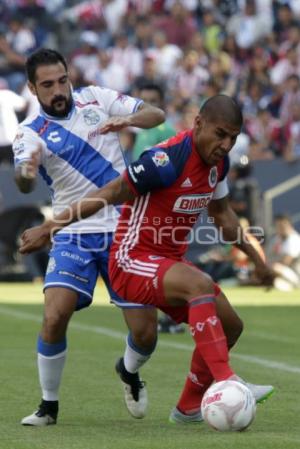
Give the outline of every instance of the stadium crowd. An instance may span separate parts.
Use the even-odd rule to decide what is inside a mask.
[[[250,160],[272,159],[280,156],[290,161],[300,157],[300,3],[295,0],[133,0],[51,0],[0,0],[0,99],[8,88],[26,99],[27,108],[35,108],[34,102],[27,92],[24,68],[25,59],[32,51],[41,46],[56,48],[63,52],[68,59],[73,86],[96,84],[136,95],[145,84],[158,84],[165,95],[165,105],[170,125],[177,131],[184,130],[192,126],[194,116],[205,99],[221,91],[235,97],[242,106],[245,119],[245,126],[233,153],[234,159],[246,154]],[[129,151],[134,148],[135,132],[123,139]],[[12,108],[13,102],[0,102],[1,109]],[[7,146],[7,142],[0,142],[0,146]]]
[[[251,176],[251,161],[278,159],[293,161],[300,158],[300,2],[296,0],[54,0],[0,0],[0,164],[13,162],[11,146],[19,121],[36,110],[38,102],[28,89],[24,66],[27,56],[41,46],[57,49],[66,56],[71,80],[74,88],[92,84],[106,87],[141,98],[147,102],[164,109],[167,116],[166,123],[152,130],[126,129],[121,132],[121,141],[129,161],[136,160],[144,149],[193,126],[194,117],[205,100],[218,93],[224,93],[234,97],[243,108],[244,126],[231,153],[231,168],[229,176],[231,203],[238,216],[245,218],[252,224],[256,223],[255,215],[259,209],[259,190],[256,182]]]

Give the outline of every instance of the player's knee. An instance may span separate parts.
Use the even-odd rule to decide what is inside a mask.
[[[45,313],[42,328],[42,334],[45,338],[46,342],[48,340],[53,341],[65,334],[65,332],[70,316],[66,313],[57,311],[50,314]]]
[[[199,273],[198,275],[194,276],[190,279],[190,282],[187,282],[185,286],[184,299],[187,300],[206,294],[210,294],[214,295],[215,293],[215,285],[211,277],[203,273]]]
[[[145,351],[150,353],[154,351],[156,345],[157,339],[157,327],[151,326],[147,326],[146,328],[142,329],[135,329],[133,332],[131,329],[131,337],[133,342],[135,346]]]

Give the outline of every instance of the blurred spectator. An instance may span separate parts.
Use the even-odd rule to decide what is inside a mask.
[[[125,70],[122,65],[112,60],[111,52],[107,49],[99,49],[97,54],[98,58],[98,66],[88,67],[85,72],[85,78],[89,83],[108,88],[115,90],[124,92],[128,90],[128,85],[127,78]]]
[[[184,55],[182,63],[174,72],[170,80],[169,84],[171,95],[172,97],[179,96],[182,100],[186,100],[199,97],[204,91],[209,78],[209,71],[199,65],[199,57],[196,51],[192,50],[187,50]]]
[[[136,77],[133,84],[131,88],[133,95],[137,96],[139,95],[138,91],[145,85],[151,84],[155,84],[160,85],[161,89],[165,88],[165,80],[158,72],[158,66],[159,66],[156,55],[155,51],[151,50],[146,51],[148,52],[144,52],[143,65],[142,75]]]
[[[151,147],[165,140],[177,133],[170,123],[166,120],[165,122],[158,126],[154,128],[141,130],[137,134],[135,144],[133,150],[132,160],[138,159],[142,152]],[[165,110],[164,99],[164,94],[162,90],[159,85],[153,84],[146,84],[139,90],[139,98],[148,103],[152,105],[160,108]]]
[[[295,103],[292,107],[292,117],[291,121],[287,126],[287,143],[286,148],[284,154],[285,159],[290,162],[300,158],[300,103]]]
[[[267,52],[264,48],[260,47],[256,47],[245,69],[245,73],[243,83],[241,86],[242,91],[248,92],[250,88],[253,84],[259,84],[261,91],[261,96],[270,96],[272,91],[271,81],[270,83],[269,66],[270,62],[269,60],[269,56]]]
[[[254,268],[249,259],[241,250],[231,244],[223,243],[215,246],[215,247],[199,256],[197,265],[204,271],[211,275],[214,280],[218,282],[230,279],[232,283],[243,285],[248,285],[256,282],[254,275]],[[249,238],[257,250],[263,257],[263,251],[257,239],[251,235],[251,227],[248,220],[242,216],[239,221],[241,226],[246,233],[248,240]]]
[[[291,75],[295,75],[300,76],[300,61],[298,55],[297,46],[291,45],[286,51],[285,56],[277,62],[271,70],[270,73],[271,82],[276,85],[279,85],[285,82],[287,78]]]
[[[282,127],[280,121],[272,116],[270,112],[267,108],[259,108],[257,112],[257,116],[255,117],[247,123],[247,132],[251,139],[250,151],[249,156],[251,160],[259,160],[272,159],[277,156],[282,156],[284,152],[283,138],[284,136]]]
[[[139,16],[137,19],[135,27],[135,46],[141,50],[147,51],[151,46],[152,48],[153,35],[153,31],[151,27],[151,24],[149,20],[146,16]]]
[[[6,36],[8,42],[14,51],[25,56],[35,49],[37,44],[36,39],[33,33],[28,26],[24,22],[24,17],[19,13],[12,16],[9,21],[9,27]]]
[[[25,56],[15,51],[8,41],[6,35],[0,33],[0,77],[5,78],[7,82],[10,89],[19,93],[25,81],[24,65],[25,63]]]
[[[126,73],[127,83],[129,86],[133,82],[136,77],[142,75],[143,71],[142,69],[143,59],[142,52],[135,46],[130,43],[127,35],[123,33],[120,33],[115,36],[115,45],[111,49],[112,61],[118,64],[122,65]]]
[[[256,179],[251,176],[251,166],[247,157],[248,156],[242,156],[239,163],[232,166],[228,174],[229,196],[229,201],[232,208],[234,210],[238,217],[246,218],[251,225],[258,222],[257,215],[260,209],[259,187]]]
[[[169,43],[174,44],[182,48],[188,46],[190,41],[197,29],[197,24],[195,18],[193,17],[185,6],[185,2],[181,2],[177,0],[178,1],[174,1],[170,10],[170,15],[165,15],[161,17],[155,18],[154,17],[153,24],[154,29],[159,30],[163,30],[166,34]]]
[[[153,54],[156,60],[157,64],[157,70],[160,75],[166,78],[170,75],[175,68],[178,61],[182,56],[182,51],[177,45],[168,43],[166,34],[162,31],[156,31],[153,35],[153,43],[154,47],[153,50]]]
[[[238,46],[242,49],[248,50],[262,38],[267,35],[270,31],[271,24],[266,23],[265,16],[257,12],[257,5],[255,0],[245,0],[243,5],[241,11],[236,14],[230,18],[227,24],[227,32],[234,35]]]
[[[76,67],[83,75],[84,79],[88,80],[85,75],[87,70],[93,72],[97,70],[99,65],[98,56],[98,52],[99,40],[98,36],[95,32],[91,31],[83,31],[79,38],[79,47],[76,51],[71,58],[72,65]]]
[[[277,215],[275,218],[275,234],[270,243],[267,251],[270,262],[272,262],[274,271],[279,275],[275,280],[274,285],[277,289],[288,291],[300,286],[300,236],[293,226],[290,218],[286,215]]]
[[[294,74],[289,76],[286,80],[282,87],[283,91],[279,112],[279,114],[282,125],[284,125],[292,120],[292,111],[293,105],[300,103],[300,80],[299,76]]]
[[[22,19],[26,18],[28,25],[33,31],[36,42],[36,48],[44,45],[48,45],[49,33],[53,33],[56,31],[57,25],[52,15],[47,11],[46,6],[37,0],[25,0],[17,7],[17,12],[18,16]],[[50,3],[49,1],[44,3]]]
[[[235,144],[230,152],[229,156],[230,160],[230,165],[233,166],[237,166],[242,162],[240,161],[244,161],[244,164],[248,164],[249,160],[250,146],[250,137],[246,133],[242,131],[238,136]]]
[[[5,80],[0,79],[0,163],[4,162],[9,164],[13,163],[12,143],[16,135],[18,126],[18,121],[16,113],[21,111],[25,109],[26,105],[26,101],[20,96],[14,92],[8,89]]]
[[[185,105],[183,106],[181,114],[178,114],[178,119],[175,123],[176,132],[186,131],[187,130],[193,128],[195,116],[199,113],[199,108],[200,108],[199,104],[191,100],[192,101],[187,101]]]
[[[204,37],[204,41],[205,47],[209,54],[214,54],[218,53],[222,43],[222,39],[223,35],[221,26],[220,25],[215,18],[214,9],[208,8],[203,11],[202,18],[202,23],[201,30]]]
[[[277,42],[280,43],[284,41],[288,38],[288,33],[290,28],[294,26],[299,27],[299,21],[296,19],[290,6],[286,1],[286,3],[280,2],[282,1],[275,0],[274,3],[275,15],[275,19],[273,27],[273,30],[275,34]]]

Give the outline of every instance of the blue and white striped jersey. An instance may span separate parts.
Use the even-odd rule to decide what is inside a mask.
[[[124,116],[135,112],[142,101],[105,88],[90,86],[73,92],[74,104],[67,118],[56,118],[46,115],[42,109],[38,115],[29,117],[20,124],[17,135],[13,144],[13,148],[16,166],[27,160],[40,144],[42,151],[39,172],[49,186],[51,192],[54,215],[65,209],[72,203],[82,198],[88,193],[106,184],[124,171],[125,167],[124,159],[117,132],[112,132],[105,135],[100,134],[101,125],[110,117],[119,115]],[[63,232],[79,232],[83,233],[106,232],[114,231],[119,214],[117,208],[110,206],[88,218],[64,228]]]

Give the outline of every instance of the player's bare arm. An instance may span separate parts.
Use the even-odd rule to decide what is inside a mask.
[[[34,190],[37,174],[38,168],[40,161],[40,149],[33,152],[30,159],[25,161],[16,168],[15,177],[15,181],[19,189],[23,193],[29,193]]]
[[[263,251],[258,249],[257,244],[254,244],[254,239],[248,237],[248,235],[241,227],[237,216],[229,204],[228,196],[223,198],[218,200],[214,200],[210,202],[208,209],[209,216],[214,217],[214,223],[219,229],[221,228],[224,239],[230,242],[237,242],[233,244],[244,252],[252,261],[256,268],[257,275],[264,285],[273,285],[274,275],[272,270],[266,265]]]
[[[81,200],[75,203],[51,220],[46,221],[42,225],[31,228],[25,231],[21,237],[21,244],[19,251],[23,254],[28,254],[35,251],[48,244],[52,235],[56,232],[72,223],[88,217],[92,215],[106,206],[111,205],[121,204],[127,201],[133,200],[135,196],[128,183],[121,175],[102,188],[92,192]]]
[[[138,109],[136,113],[130,114],[126,116],[120,116],[112,117],[105,122],[101,128],[101,133],[105,134],[109,132],[115,132],[119,131],[124,128],[129,126],[147,129],[157,126],[165,121],[165,114],[163,110],[159,108],[153,106],[146,103],[142,103]]]

